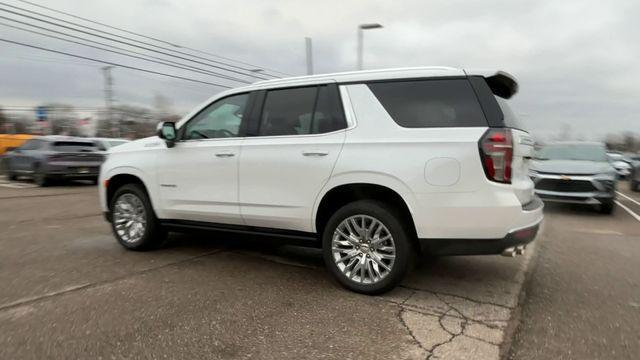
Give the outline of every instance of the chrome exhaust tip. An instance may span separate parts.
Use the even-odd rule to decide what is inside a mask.
[[[516,248],[514,247],[511,247],[504,249],[501,255],[507,257],[514,257],[516,254]]]
[[[523,255],[525,251],[526,246],[524,245],[520,245],[516,247],[515,251],[516,255]]]

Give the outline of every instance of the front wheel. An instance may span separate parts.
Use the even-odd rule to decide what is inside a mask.
[[[603,201],[600,205],[600,212],[603,214],[612,214],[614,209],[615,204],[613,199],[605,201]]]
[[[45,173],[38,168],[37,167],[34,171],[34,181],[37,185],[41,187],[45,187],[49,185],[50,181]]]
[[[117,189],[110,203],[110,207],[112,214],[112,219],[111,223],[113,232],[119,243],[127,249],[139,251],[149,250],[160,246],[166,237],[166,232],[160,225],[158,220],[155,215],[146,191],[140,185],[134,184],[127,184]]]
[[[415,250],[405,224],[392,208],[382,202],[370,200],[361,200],[346,205],[337,211],[329,220],[323,232],[323,252],[325,263],[333,276],[343,286],[353,291],[366,294],[378,294],[391,290],[401,282],[409,270],[415,255]]]

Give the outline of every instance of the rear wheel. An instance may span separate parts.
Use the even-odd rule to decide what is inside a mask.
[[[111,223],[113,232],[119,243],[127,249],[139,251],[149,250],[160,246],[166,237],[166,232],[160,225],[158,220],[155,215],[147,194],[145,190],[139,185],[135,184],[128,184],[117,189],[111,201],[110,206],[112,217]]]
[[[368,200],[361,200],[346,205],[337,211],[329,220],[323,232],[323,251],[325,263],[331,273],[338,282],[345,287],[356,292],[367,294],[378,294],[391,290],[401,282],[409,270],[415,256],[415,251],[409,234],[404,223],[392,208],[378,201]]]

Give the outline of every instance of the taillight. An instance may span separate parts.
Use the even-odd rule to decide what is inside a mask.
[[[510,129],[502,128],[496,129],[488,129],[479,142],[480,155],[486,176],[490,180],[502,183],[511,183],[512,169],[513,149],[512,134]]]

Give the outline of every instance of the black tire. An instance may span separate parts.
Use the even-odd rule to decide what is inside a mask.
[[[155,215],[148,196],[144,188],[138,184],[126,184],[117,189],[114,195],[110,201],[109,208],[111,212],[111,225],[114,235],[119,243],[124,247],[130,250],[141,251],[151,250],[160,247],[166,238],[167,232],[163,229]],[[125,195],[132,195],[140,200],[144,209],[144,218],[146,222],[142,236],[138,239],[134,241],[128,241],[123,238],[116,227],[116,202]]]
[[[639,184],[637,180],[634,180],[633,177],[630,181],[630,187],[631,191],[637,192],[640,191],[638,184],[639,186]]]
[[[342,286],[355,292],[371,295],[387,292],[397,286],[404,278],[412,266],[416,255],[413,239],[406,223],[401,220],[402,218],[395,209],[382,202],[373,200],[360,200],[343,206],[331,216],[324,229],[322,236],[322,244],[324,261],[331,274]],[[387,228],[395,247],[395,258],[389,272],[377,282],[364,284],[350,279],[341,271],[334,258],[332,244],[334,232],[342,222],[352,216],[363,215],[379,221]]]
[[[7,177],[9,181],[16,181],[18,179],[17,175],[9,170],[7,170]]]
[[[605,214],[612,214],[615,208],[615,204],[613,200],[606,200],[608,201],[603,201],[600,206],[600,213]]]
[[[41,171],[39,167],[35,167],[34,172],[33,179],[36,184],[41,187],[46,187],[50,185],[50,180],[45,173]]]

